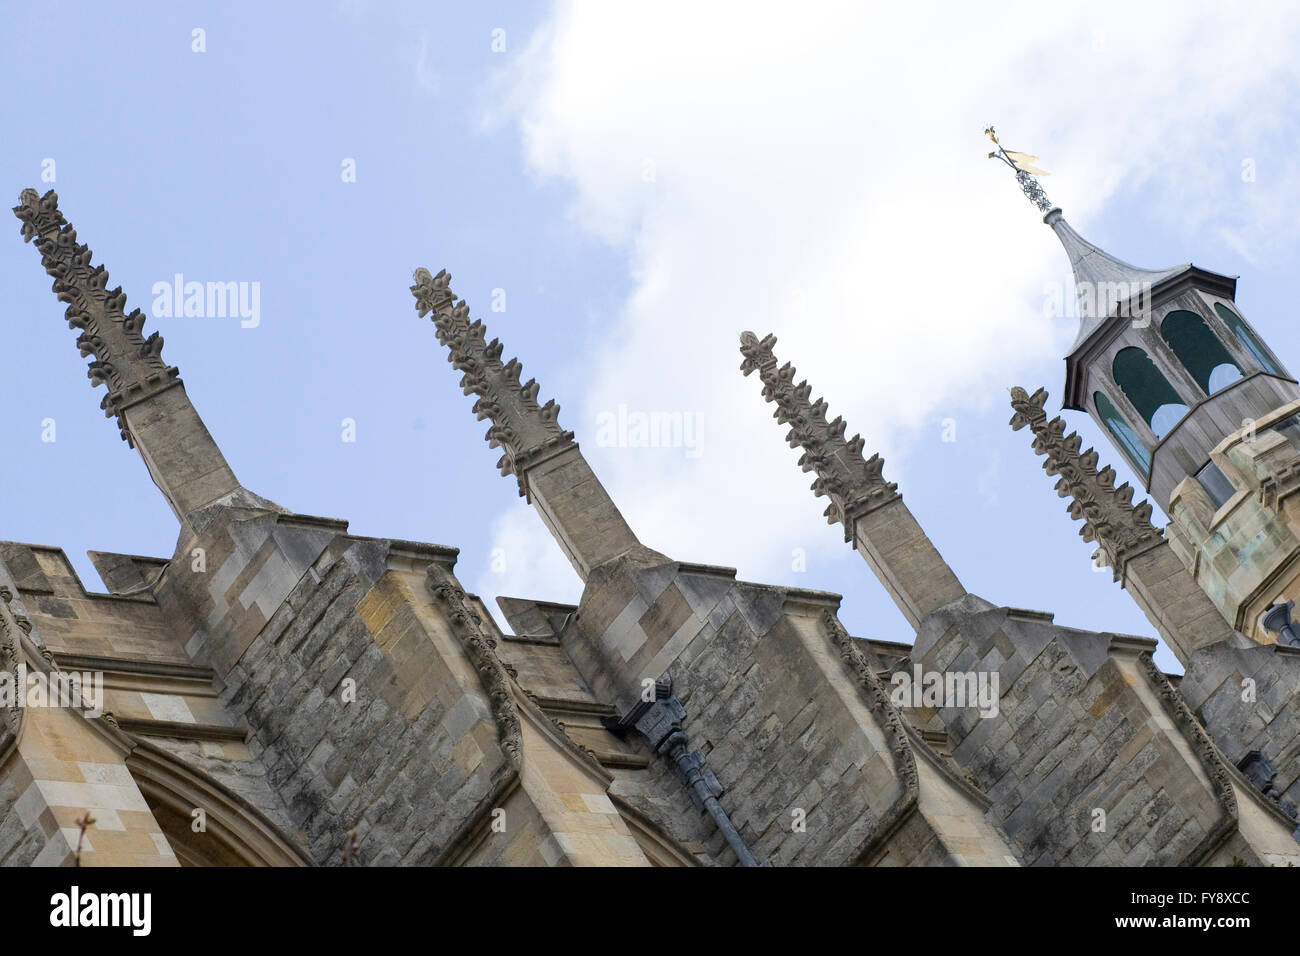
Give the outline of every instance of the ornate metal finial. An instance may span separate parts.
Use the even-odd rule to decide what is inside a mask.
[[[76,232],[59,211],[57,195],[52,189],[40,198],[33,189],[22,191],[19,205],[12,210],[22,223],[21,234],[25,242],[34,240],[47,273],[54,278],[53,290],[61,301],[68,303],[65,316],[71,328],[82,330],[77,343],[83,357],[94,356],[87,374],[94,384],[107,384],[108,393],[100,404],[107,417],[117,417],[123,439],[134,445],[122,415],[126,407],[179,381],[177,368],[167,366],[160,357],[164,339],[156,332],[146,338],[142,334],[145,316],[138,308],[125,315],[126,296],[120,287],[107,291],[108,272],[104,267],[92,265],[90,248],[77,242]]]
[[[558,423],[559,406],[552,400],[540,406],[537,401],[539,387],[534,378],[520,384],[521,363],[516,359],[501,362],[502,345],[498,339],[485,342],[485,325],[479,320],[470,321],[468,305],[450,291],[450,275],[444,270],[434,277],[423,267],[414,272],[415,283],[411,288],[421,318],[432,312],[438,340],[449,349],[449,362],[464,374],[460,384],[465,393],[480,396],[472,408],[479,420],[490,419],[492,424],[485,436],[492,447],[505,449],[498,465],[502,475],[514,474],[518,478],[520,495],[526,495],[526,472],[542,458],[574,445],[572,432],[564,431]]]
[[[1042,212],[1047,213],[1054,207],[1040,184],[1035,177],[1049,175],[1046,171],[1040,169],[1033,165],[1039,157],[1015,151],[1007,150],[1000,144],[993,126],[989,126],[985,131],[997,148],[988,154],[989,158],[1000,160],[1015,172],[1016,178],[1024,193]]]
[[[1128,560],[1163,540],[1163,534],[1151,523],[1152,507],[1146,499],[1135,506],[1132,502],[1134,491],[1127,482],[1115,488],[1115,471],[1109,466],[1098,467],[1098,454],[1093,448],[1080,452],[1081,440],[1077,433],[1064,434],[1066,424],[1059,416],[1048,421],[1043,407],[1049,394],[1041,387],[1031,396],[1021,387],[1012,387],[1011,403],[1014,413],[1009,425],[1016,431],[1028,426],[1034,434],[1033,451],[1046,457],[1043,466],[1047,474],[1060,477],[1055,486],[1059,497],[1072,499],[1068,509],[1072,518],[1085,521],[1079,532],[1084,541],[1099,544],[1098,552],[1113,569],[1115,581],[1121,580]]]
[[[744,358],[741,369],[745,376],[757,370],[763,383],[763,397],[777,406],[774,416],[780,423],[792,425],[786,439],[792,447],[801,447],[805,450],[798,463],[805,472],[815,470],[819,478],[810,486],[817,496],[829,496],[831,503],[824,512],[830,524],[840,522],[844,527],[846,541],[852,541],[855,519],[866,511],[899,497],[896,484],[883,480],[883,461],[877,453],[865,460],[862,455],[864,442],[860,435],[844,439],[845,423],[841,416],[828,423],[825,415],[828,406],[822,398],[810,402],[811,388],[806,380],[794,386],[795,369],[788,363],[779,368],[772,349],[777,340],[771,333],[761,340],[751,331],[742,332],[740,350]]]

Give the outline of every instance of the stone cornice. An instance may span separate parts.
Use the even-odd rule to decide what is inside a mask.
[[[138,308],[125,315],[126,296],[120,287],[107,290],[108,272],[104,267],[91,264],[92,250],[77,241],[76,232],[59,211],[57,195],[52,189],[40,198],[34,189],[22,191],[19,205],[12,210],[22,223],[21,234],[25,242],[34,240],[47,273],[54,279],[53,292],[68,306],[64,314],[71,328],[82,330],[77,342],[83,357],[92,357],[87,375],[95,385],[106,384],[108,391],[100,405],[107,417],[117,417],[122,438],[134,445],[122,415],[127,408],[179,382],[177,368],[168,366],[161,358],[163,339],[159,333],[143,336],[144,315]]]
[[[760,339],[751,331],[741,333],[742,372],[747,376],[757,370],[763,385],[763,398],[777,406],[773,416],[781,423],[791,425],[787,440],[792,447],[805,449],[798,462],[805,472],[815,471],[817,478],[811,487],[815,495],[828,497],[831,503],[824,512],[830,524],[839,523],[844,527],[846,542],[853,539],[855,522],[858,517],[898,497],[896,485],[882,478],[883,461],[877,453],[866,459],[862,454],[864,442],[859,434],[846,440],[844,436],[846,424],[840,416],[829,422],[826,417],[827,405],[823,399],[811,400],[811,388],[807,381],[794,384],[796,371],[789,362],[778,368],[773,348],[777,340],[771,333]]]
[[[200,741],[216,741],[246,743],[249,738],[248,728],[222,725],[160,720],[114,715],[118,728],[125,732],[146,737],[159,737]]]
[[[1144,500],[1135,506],[1132,502],[1134,490],[1127,482],[1115,487],[1115,471],[1108,465],[1099,467],[1097,452],[1091,448],[1081,452],[1081,439],[1077,433],[1065,434],[1065,422],[1058,416],[1049,421],[1043,408],[1049,393],[1040,387],[1032,396],[1024,388],[1012,387],[1010,403],[1015,413],[1009,422],[1014,431],[1029,426],[1034,436],[1033,451],[1046,457],[1043,467],[1047,474],[1059,477],[1055,487],[1059,497],[1071,499],[1068,510],[1072,518],[1084,521],[1079,533],[1085,542],[1096,542],[1107,564],[1113,568],[1115,580],[1122,580],[1127,560],[1163,542],[1163,534],[1151,523],[1152,505]]]
[[[520,384],[522,367],[517,359],[501,360],[503,346],[498,339],[486,342],[484,323],[470,319],[468,305],[454,296],[449,286],[451,276],[444,270],[433,276],[421,267],[414,274],[415,283],[411,287],[419,316],[432,315],[439,343],[447,347],[452,366],[464,373],[460,384],[465,393],[479,396],[473,408],[479,420],[489,419],[492,424],[485,436],[491,447],[504,449],[498,465],[502,475],[516,475],[521,496],[527,493],[526,475],[529,469],[575,445],[572,432],[564,431],[558,423],[559,407],[553,399],[542,405],[537,402],[539,387],[534,378]]]
[[[57,652],[54,656],[58,667],[62,670],[75,671],[101,671],[107,674],[135,675],[191,681],[210,686],[215,678],[215,672],[209,667],[170,662],[153,661],[144,659],[128,659]]]

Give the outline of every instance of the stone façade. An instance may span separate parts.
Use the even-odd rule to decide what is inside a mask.
[[[1298,858],[1291,819],[1226,760],[1178,691],[1150,662],[1150,640],[1064,629],[1046,614],[999,607],[967,593],[871,458],[771,354],[775,338],[742,340],[746,372],[758,371],[837,522],[918,630],[913,647],[850,637],[836,618],[837,594],[738,581],[733,570],[678,561],[642,545],[537,387],[450,291],[450,276],[417,270],[412,290],[502,454],[500,469],[518,484],[586,585],[577,606],[501,597],[509,634],[455,578],[455,548],[350,535],[345,521],[295,514],[243,488],[188,400],[177,370],[161,362],[161,338],[149,336],[58,211],[56,196],[27,192],[16,212],[51,275],[111,415],[176,513],[181,533],[171,559],[93,553],[108,593],[88,593],[58,548],[0,544],[0,659],[6,669],[103,672],[102,715],[77,706],[8,710],[0,732],[0,862],[11,864],[154,865],[734,865],[744,859],[776,865],[1032,865],[1286,863]],[[998,714],[977,719],[968,708],[898,705],[891,679],[918,664],[930,671],[982,668],[999,676]],[[648,711],[668,725],[620,719]],[[1190,665],[1185,684],[1207,685]]]

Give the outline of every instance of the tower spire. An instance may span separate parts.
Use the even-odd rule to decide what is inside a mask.
[[[1111,255],[1082,237],[1065,220],[1062,210],[1051,203],[1037,178],[1049,174],[1033,165],[1039,157],[1003,148],[993,126],[984,130],[996,147],[988,157],[1000,161],[1012,169],[1023,192],[1044,215],[1044,222],[1053,229],[1069,258],[1075,281],[1081,326],[1070,352],[1079,346],[1118,308],[1137,300],[1136,304],[1149,308],[1149,295],[1155,285],[1190,268],[1190,263],[1163,269],[1146,269],[1134,266]]]
[[[1043,221],[1052,228],[1069,258],[1074,279],[1080,325],[1075,338],[1066,355],[1066,381],[1063,400],[1064,407],[1079,410],[1085,407],[1081,356],[1104,327],[1109,327],[1112,319],[1134,320],[1139,327],[1149,326],[1155,297],[1171,287],[1173,280],[1191,273],[1222,285],[1230,297],[1236,280],[1197,270],[1190,262],[1163,269],[1147,269],[1134,266],[1112,255],[1084,238],[1069,225],[1061,209],[1050,202],[1036,177],[1048,174],[1034,165],[1038,157],[1004,148],[991,125],[985,131],[996,147],[988,156],[1003,163],[1013,170],[1023,192],[1044,214]]]
[[[433,276],[427,269],[417,268],[411,288],[420,317],[431,314],[439,341],[449,350],[448,361],[463,374],[460,385],[465,393],[479,396],[472,409],[480,420],[487,419],[492,423],[485,436],[491,447],[504,450],[498,464],[502,476],[515,475],[521,495],[533,504],[584,581],[593,569],[642,546],[582,455],[572,433],[558,425],[559,406],[552,400],[539,405],[537,381],[520,382],[522,367],[517,359],[501,360],[503,345],[497,338],[486,342],[484,323],[469,318],[469,306],[452,294],[449,274],[444,270]]]
[[[1071,514],[1085,519],[1084,539],[1095,540],[1135,599],[1180,655],[1240,633],[1261,642],[1272,641],[1257,621],[1282,590],[1288,600],[1294,593],[1294,530],[1260,487],[1294,463],[1278,451],[1278,437],[1255,442],[1256,431],[1290,419],[1300,402],[1300,388],[1243,317],[1235,303],[1236,279],[1188,263],[1166,269],[1140,269],[1109,254],[1076,234],[1056,207],[1044,216],[1069,255],[1079,301],[1080,331],[1067,353],[1062,408],[1086,412],[1105,433],[1170,522],[1162,534],[1151,526],[1149,505],[1134,506],[1127,484],[1115,489],[1110,468],[1098,470],[1095,452],[1079,452],[1077,435],[1066,436],[1060,419],[1048,422],[1040,407],[1047,394],[1013,390],[1014,428],[1033,427],[1036,451],[1048,455],[1048,472],[1062,476],[1057,490],[1072,497]],[[993,155],[1017,171],[1023,186],[1025,162],[1000,147]],[[1222,623],[1213,621],[1210,608],[1217,608]]]
[[[81,332],[77,342],[83,357],[91,358],[87,375],[94,384],[108,387],[101,406],[107,417],[116,418],[122,438],[142,455],[155,481],[182,523],[196,510],[242,489],[187,396],[177,369],[166,364],[161,357],[163,339],[159,333],[143,334],[144,314],[138,309],[125,313],[127,297],[120,287],[108,290],[108,270],[91,262],[92,250],[78,241],[76,231],[59,210],[57,194],[52,190],[39,197],[35,190],[25,189],[13,211],[21,223],[23,241],[34,242],[59,300],[68,304],[64,315],[71,327]],[[260,506],[271,504],[256,498]]]
[[[862,457],[864,443],[860,435],[845,440],[845,423],[841,417],[827,421],[825,400],[811,400],[811,388],[806,380],[794,385],[796,371],[789,362],[779,368],[773,349],[777,338],[770,333],[761,339],[751,331],[741,333],[742,372],[747,376],[757,370],[763,383],[763,398],[776,405],[775,419],[791,427],[786,439],[791,446],[805,449],[798,463],[804,471],[816,471],[817,477],[811,487],[816,495],[831,499],[825,513],[829,523],[841,523],[847,540],[855,545],[914,628],[931,612],[963,597],[967,593],[897,493],[897,485],[884,479],[881,456]]]

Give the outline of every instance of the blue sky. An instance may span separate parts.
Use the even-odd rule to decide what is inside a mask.
[[[1003,168],[987,161],[983,127],[994,121],[1007,145],[1041,155],[1047,189],[1079,231],[1120,257],[1149,268],[1187,261],[1240,277],[1238,304],[1286,363],[1300,366],[1300,335],[1292,318],[1297,230],[1295,13],[1256,6],[1248,19],[1204,7],[1000,8],[997,13],[820,5],[796,18],[774,6],[343,4],[25,5],[9,8],[0,42],[0,174],[13,206],[22,187],[57,188],[63,210],[135,306],[149,310],[154,283],[172,278],[261,283],[261,324],[249,329],[233,318],[151,318],[199,410],[245,486],[298,512],[349,518],[353,532],[459,546],[461,580],[478,592],[575,601],[581,584],[495,462],[427,320],[417,320],[408,288],[413,267],[449,268],[455,289],[541,384],[644,542],[681,559],[737,566],[743,578],[839,591],[854,634],[910,641],[907,626],[863,563],[826,524],[753,379],[739,376],[738,332],[777,332],[778,349],[886,460],[886,470],[968,589],[998,603],[1054,611],[1062,624],[1151,635],[1151,627],[1107,572],[1098,573],[1023,434],[1008,429],[1007,387],[1046,385],[1056,409],[1073,319],[1044,314],[1044,302],[1070,278],[1064,254]],[[0,446],[6,449],[0,538],[63,546],[93,589],[87,549],[170,556],[178,529],[141,463],[104,418],[38,256],[13,221],[0,253],[6,336]],[[598,423],[619,408],[695,415],[701,430],[693,448],[642,448],[597,441]],[[1127,478],[1118,456],[1081,414],[1067,419]],[[356,442],[342,442],[342,419],[356,420]],[[57,441],[42,442],[42,420],[55,419]]]

